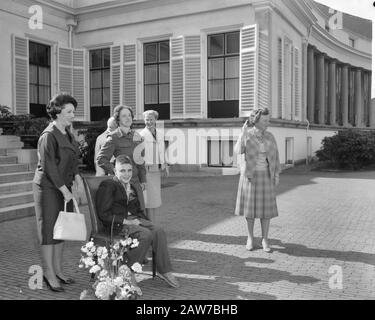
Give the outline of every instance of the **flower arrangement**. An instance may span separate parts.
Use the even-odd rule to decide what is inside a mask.
[[[135,263],[129,268],[126,263],[124,254],[129,250],[139,245],[138,239],[133,239],[129,237],[125,237],[124,239],[118,240],[108,246],[96,246],[92,239],[81,248],[82,255],[80,261],[79,267],[88,269],[95,279],[95,282],[92,286],[96,298],[103,300],[133,300],[142,294],[141,290],[136,284],[134,273],[138,273],[142,272],[142,267],[139,263]],[[84,290],[81,294],[80,300],[86,299],[89,294],[88,290]]]

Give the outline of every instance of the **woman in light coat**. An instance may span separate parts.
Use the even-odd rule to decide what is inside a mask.
[[[280,166],[278,149],[274,136],[267,130],[269,123],[269,112],[267,108],[259,108],[253,110],[244,125],[240,136],[235,147],[236,152],[245,156],[245,162],[241,171],[236,204],[235,215],[244,215],[247,221],[248,235],[246,249],[250,251],[254,248],[253,234],[254,222],[255,218],[259,218],[261,222],[262,236],[262,247],[265,252],[271,252],[268,241],[268,235],[270,220],[278,215],[276,200],[275,186],[279,183]]]
[[[165,170],[168,177],[169,174],[168,167],[165,162],[165,157],[164,136],[162,131],[156,128],[156,121],[158,118],[158,112],[153,110],[148,110],[143,113],[144,120],[146,127],[139,133],[143,138],[145,149],[144,156],[146,171],[146,179],[147,183],[146,190],[146,213],[151,221],[155,222],[157,211],[162,204],[161,197],[161,171]]]

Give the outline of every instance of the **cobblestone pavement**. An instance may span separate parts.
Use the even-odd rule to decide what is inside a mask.
[[[158,278],[154,280],[150,277],[149,266],[145,266],[145,273],[138,276],[143,294],[142,299],[340,299],[375,299],[375,257],[374,253],[375,245],[375,171],[354,173],[316,172],[307,171],[303,167],[286,171],[281,176],[281,183],[278,189],[279,216],[271,221],[270,236],[273,253],[266,253],[260,249],[250,252],[245,250],[246,228],[244,217],[233,216],[238,180],[238,176],[228,176],[197,178],[170,178],[164,181],[162,212],[157,220],[167,231],[172,260],[176,274],[182,286],[175,290]],[[39,248],[36,240],[35,217],[0,223],[0,299],[78,299],[81,291],[89,286],[89,274],[78,268],[81,242],[66,242],[65,256],[66,272],[78,281],[63,293],[53,293],[45,288],[40,290],[29,290],[28,283],[30,266],[40,264]],[[329,287],[330,277],[339,275],[342,269],[342,289]],[[260,245],[260,228],[258,220],[255,226],[256,242]],[[83,206],[81,210],[87,213],[87,207]]]

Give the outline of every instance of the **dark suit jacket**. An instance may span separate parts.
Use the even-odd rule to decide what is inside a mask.
[[[111,179],[102,181],[96,194],[96,208],[98,217],[106,228],[109,233],[110,231],[113,218],[114,220],[114,228],[115,232],[119,231],[122,227],[124,218],[128,219],[128,212],[137,218],[148,219],[144,212],[140,207],[138,198],[139,196],[139,190],[135,187],[133,182],[131,181],[131,186],[137,197],[129,202],[128,200],[126,192],[123,186],[116,176]]]
[[[51,123],[42,133],[38,141],[38,163],[33,182],[41,186],[59,188],[65,185],[70,188],[73,184],[74,176],[79,173],[78,166],[78,161],[80,152],[78,148],[78,144],[68,129],[66,136],[57,128]]]

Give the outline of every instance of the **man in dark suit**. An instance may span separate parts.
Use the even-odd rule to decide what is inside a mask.
[[[176,288],[180,286],[177,280],[171,272],[172,269],[167,246],[167,241],[165,231],[148,220],[143,210],[140,209],[137,191],[138,189],[133,186],[131,180],[133,169],[133,164],[131,158],[125,155],[120,155],[116,158],[115,173],[113,179],[104,180],[99,186],[96,196],[96,206],[99,219],[101,220],[109,233],[113,224],[113,234],[120,234],[125,228],[130,237],[139,239],[139,246],[130,250],[127,254],[129,258],[128,264],[131,266],[134,262],[142,263],[150,245],[155,253],[156,267],[159,277],[164,280],[171,286]]]

